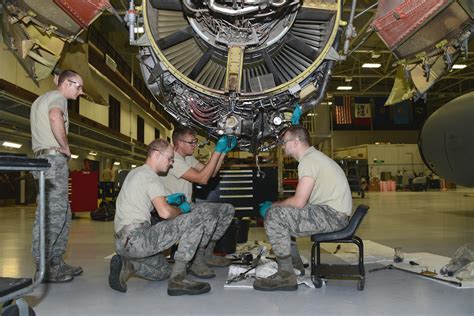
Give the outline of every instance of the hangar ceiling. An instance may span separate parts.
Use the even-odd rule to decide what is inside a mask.
[[[345,61],[336,64],[327,93],[334,95],[370,96],[388,96],[391,92],[396,71],[397,59],[380,39],[370,26],[375,16],[376,10],[375,4],[377,0],[358,0],[354,24],[357,34],[351,41],[349,49],[351,53]],[[455,97],[474,90],[474,65],[473,61],[474,55],[474,41],[470,41],[468,57],[465,61],[463,56],[456,62],[466,64],[467,68],[452,71],[432,87],[427,94],[428,112],[430,113],[439,107]],[[128,45],[128,35],[126,27],[121,25],[117,18],[110,14],[105,14],[94,24],[113,44],[115,48],[135,69],[140,68],[135,57],[138,53],[138,48]],[[125,0],[110,0],[114,7],[121,15],[125,14],[129,3]],[[352,1],[344,0],[343,20],[348,21]],[[361,68],[364,63],[380,63],[382,67],[375,69]],[[336,90],[339,85],[351,85],[353,90],[344,92]],[[141,1],[136,1],[137,5]]]
[[[371,30],[370,25],[375,15],[374,0],[357,0],[356,18],[353,22],[357,32],[356,37],[352,40],[349,49],[351,53],[344,62],[337,62],[327,92],[332,95],[373,96],[388,96],[393,86],[397,60],[375,33]],[[474,44],[472,40],[469,44],[469,51],[466,60],[458,60],[458,63],[467,64],[466,68],[452,71],[427,92],[428,114],[455,97],[474,90],[474,64],[472,60],[474,56]],[[139,66],[137,58],[138,50],[136,46],[130,46],[128,42],[128,31],[125,25],[118,20],[113,14],[105,13],[94,22],[93,26],[102,34],[129,65],[132,70],[139,74]],[[0,133],[9,133],[2,128],[8,126],[24,129],[28,122],[25,121],[25,116],[18,118],[2,116]],[[128,8],[128,0],[110,0],[112,4],[122,17]],[[351,1],[345,0],[344,5],[343,20],[349,20]],[[380,63],[381,67],[377,69],[370,69],[362,68],[362,64],[367,62]],[[343,92],[337,90],[338,85],[349,85],[353,87],[351,91]],[[29,131],[27,129],[16,135],[26,137]],[[142,158],[143,152],[132,154],[137,158]],[[124,152],[128,152],[127,148],[123,148],[123,152],[116,154],[122,156]],[[135,1],[138,6],[140,1]],[[90,146],[95,146],[91,142]],[[134,152],[133,148],[129,151]]]

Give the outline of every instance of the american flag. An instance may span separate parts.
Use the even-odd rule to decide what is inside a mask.
[[[336,97],[335,100],[335,110],[336,124],[341,125],[347,125],[352,124],[352,114],[351,110],[352,104],[352,97],[350,96],[344,96],[342,97]]]

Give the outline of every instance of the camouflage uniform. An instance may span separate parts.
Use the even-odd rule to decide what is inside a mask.
[[[123,228],[116,236],[115,247],[118,254],[128,259],[132,262],[135,274],[144,278],[151,280],[162,280],[168,278],[171,273],[171,269],[161,252],[169,248],[174,244],[179,241],[178,249],[175,254],[175,259],[188,262],[192,259],[198,247],[202,247],[208,243],[212,234],[214,233],[216,225],[216,220],[212,211],[204,209],[199,209],[198,211],[180,215],[173,219],[161,221],[152,226],[147,222],[140,224],[136,227],[127,232],[128,227]]]
[[[71,211],[68,196],[68,181],[69,171],[67,158],[61,154],[56,155],[41,155],[37,157],[47,159],[51,166],[45,173],[45,234],[45,257],[47,265],[52,263],[57,264],[65,252],[67,247],[71,221]],[[32,253],[35,262],[39,264],[39,200],[33,230]]]
[[[300,237],[309,236],[316,233],[320,233],[336,231],[341,229],[348,225],[348,216],[335,210],[328,206],[324,205],[315,205],[307,204],[305,207],[300,209],[288,206],[282,206],[274,205],[269,209],[265,219],[265,229],[273,250],[277,257],[284,257],[290,255],[290,236]]]
[[[196,168],[200,163],[194,156],[187,156],[183,157],[179,153],[175,152],[173,167],[169,170],[167,174],[160,176],[168,191],[172,193],[184,193],[188,202],[192,201],[192,196],[193,186],[192,182],[182,178],[183,174],[192,168]],[[211,240],[216,241],[222,237],[232,221],[235,211],[234,207],[230,204],[218,203],[192,203],[192,212],[199,212],[203,209],[207,209],[210,210],[217,220],[217,228],[211,239]]]
[[[211,212],[212,218],[216,219],[217,223],[214,233],[212,235],[211,240],[219,240],[223,236],[230,224],[234,216],[235,210],[233,205],[225,203],[209,203],[204,202],[200,203],[191,203],[191,208],[193,213]]]

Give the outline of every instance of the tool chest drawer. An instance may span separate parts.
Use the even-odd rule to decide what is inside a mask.
[[[211,179],[206,186],[194,186],[194,194],[196,202],[210,202],[229,203],[234,205],[236,212],[235,217],[256,217],[258,213],[258,204],[264,201],[269,200],[273,201],[277,199],[278,192],[277,177],[277,166],[263,166],[259,172],[257,166],[247,165],[233,165],[231,166],[223,167],[215,178]]]

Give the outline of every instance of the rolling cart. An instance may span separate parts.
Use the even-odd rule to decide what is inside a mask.
[[[368,169],[367,160],[359,159],[338,159],[336,161],[343,170],[346,175],[351,191],[351,192],[355,192],[362,198],[364,198],[366,194],[368,183],[367,184],[368,174]]]
[[[51,166],[47,159],[39,159],[24,157],[8,156],[0,155],[0,170],[15,171],[35,171],[39,172],[39,224],[40,228],[39,232],[40,236],[40,265],[36,280],[29,278],[16,278],[0,277],[0,304],[2,304],[2,316],[21,315],[19,316],[35,315],[33,309],[29,307],[23,297],[25,295],[32,292],[42,281],[45,273],[45,182],[45,178],[44,171]]]

